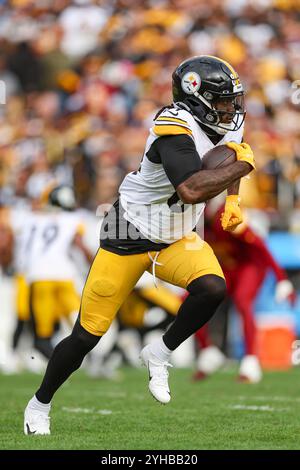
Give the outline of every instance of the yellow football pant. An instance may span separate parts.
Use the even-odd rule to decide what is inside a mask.
[[[17,318],[21,321],[29,321],[30,317],[29,298],[29,294],[30,290],[28,285],[24,276],[18,273],[15,277],[16,299],[16,310]]]
[[[121,306],[119,311],[118,316],[123,324],[128,327],[142,328],[144,325],[144,317],[149,308],[149,302],[154,305],[161,308],[171,315],[176,315],[182,302],[179,296],[166,287],[160,284],[158,289],[153,285],[135,289],[130,293],[128,297]]]
[[[58,321],[64,316],[69,316],[70,314],[79,310],[80,303],[80,299],[75,289],[73,281],[38,281],[31,284],[31,305],[32,313],[34,318],[36,333],[38,337],[43,338],[51,337],[53,333],[55,324]]]
[[[102,336],[108,329],[120,307],[128,296],[145,270],[152,271],[152,262],[148,253],[121,256],[100,248],[91,267],[83,292],[80,313],[80,324],[93,335]],[[193,232],[192,234],[176,242],[159,252],[155,269],[156,276],[160,279],[180,287],[185,288],[194,280],[204,275],[213,274],[224,278],[223,272],[213,251],[207,243],[201,240],[197,234]],[[153,260],[156,252],[150,252]]]

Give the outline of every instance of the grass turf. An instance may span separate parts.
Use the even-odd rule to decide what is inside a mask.
[[[52,413],[52,436],[23,436],[23,412],[25,405],[39,384],[41,378],[31,374],[24,374],[16,376],[0,376],[0,449],[98,449],[106,450],[123,449],[180,450],[199,449],[300,449],[300,419],[299,370],[295,369],[287,372],[266,373],[263,382],[256,385],[240,384],[235,381],[235,370],[221,372],[201,383],[192,383],[190,379],[191,372],[187,370],[171,369],[171,378],[172,402],[166,406],[158,404],[150,395],[147,389],[147,371],[123,368],[120,381],[116,382],[90,379],[82,372],[76,373],[60,390],[55,397]]]

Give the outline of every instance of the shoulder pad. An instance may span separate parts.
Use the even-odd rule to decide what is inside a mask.
[[[186,113],[182,110],[175,108],[165,108],[159,116],[157,116],[154,122],[153,130],[154,134],[158,136],[175,135],[187,134],[192,136],[192,130],[186,118]]]

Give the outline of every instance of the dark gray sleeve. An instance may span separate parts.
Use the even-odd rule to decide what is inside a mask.
[[[160,155],[160,160],[169,179],[175,188],[193,174],[201,169],[201,160],[196,150],[196,148],[192,138],[186,135],[178,135],[174,136],[165,136],[161,137],[155,141],[156,152]]]

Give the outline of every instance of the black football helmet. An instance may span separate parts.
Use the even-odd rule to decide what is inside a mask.
[[[53,188],[49,194],[48,201],[49,205],[57,207],[67,211],[73,211],[76,206],[76,201],[74,191],[72,187],[65,185],[61,185]]]
[[[219,134],[223,135],[230,131],[237,131],[242,125],[245,119],[244,96],[243,88],[238,75],[231,65],[225,61],[216,57],[207,55],[193,57],[183,62],[177,67],[172,76],[173,82],[173,97],[174,103],[187,109],[191,112],[196,120],[205,126],[210,128]]]

